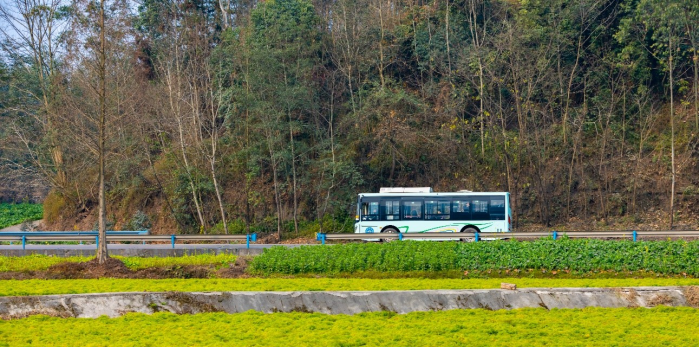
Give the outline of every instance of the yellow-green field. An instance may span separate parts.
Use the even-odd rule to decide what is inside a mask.
[[[548,310],[542,309],[521,309],[508,311],[458,310],[435,312],[419,312],[402,315],[384,312],[359,314],[353,316],[312,313],[282,313],[268,314],[249,312],[237,314],[211,313],[192,315],[178,315],[167,313],[157,313],[153,315],[132,314],[112,319],[105,317],[94,319],[54,318],[43,316],[0,322],[0,346],[258,346],[512,346],[695,346],[699,338],[699,315],[695,309],[659,307],[651,309],[608,309],[600,308]]]
[[[187,265],[210,266],[220,267],[235,262],[236,256],[227,254],[199,254],[189,256],[187,255],[179,257],[130,257],[114,256],[113,258],[120,259],[130,270],[138,270],[153,267],[182,266]],[[54,265],[66,262],[87,262],[95,257],[54,257],[36,254],[27,256],[13,257],[0,256],[0,272],[15,271],[36,271],[45,270]]]
[[[626,279],[540,279],[518,278],[480,279],[373,279],[299,278],[198,279],[120,279],[104,278],[98,279],[53,280],[8,280],[0,281],[0,296],[13,296],[86,293],[120,292],[209,291],[355,291],[453,289],[485,289],[500,288],[501,282],[514,283],[520,288],[543,287],[620,287],[643,286],[682,286],[699,285],[699,279],[662,278]]]

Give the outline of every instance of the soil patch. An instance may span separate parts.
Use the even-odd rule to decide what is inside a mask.
[[[281,240],[280,236],[276,233],[271,233],[273,234],[263,235],[258,235],[258,243],[263,244],[278,244]]]
[[[290,239],[281,241],[280,244],[317,244],[321,243],[314,238],[300,237],[298,238]]]
[[[251,277],[245,272],[249,264],[253,257],[238,256],[234,264],[232,264],[227,268],[220,269],[216,274],[218,278],[246,278]]]
[[[154,267],[132,271],[120,260],[111,257],[103,264],[99,264],[96,259],[80,263],[65,262],[54,265],[44,271],[6,272],[0,272],[0,280],[6,280],[13,279],[17,280],[38,279],[86,279],[109,278],[156,279],[177,278],[181,279],[198,278],[231,278],[250,277],[244,272],[248,265],[249,257],[238,257],[235,263],[226,268],[218,270],[214,266],[184,265],[178,265],[166,267]]]

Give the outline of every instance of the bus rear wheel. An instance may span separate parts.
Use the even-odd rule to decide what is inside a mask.
[[[462,242],[471,242],[475,240],[475,233],[479,231],[476,228],[472,227],[468,227],[461,230],[461,233],[468,234],[470,234],[470,237],[464,238],[463,238],[458,239]]]
[[[395,228],[391,227],[387,227],[380,232],[383,233],[399,233],[399,231]],[[379,240],[382,242],[389,242],[394,240],[391,238],[383,238]]]

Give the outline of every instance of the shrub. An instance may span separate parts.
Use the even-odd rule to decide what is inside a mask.
[[[557,240],[544,239],[535,241],[516,242],[502,241],[464,243],[448,242],[407,241],[386,243],[348,244],[325,246],[302,246],[297,248],[275,247],[266,250],[251,262],[249,272],[263,274],[292,274],[315,273],[321,274],[348,273],[363,271],[418,271],[531,269],[554,270],[566,270],[583,272],[607,270],[616,271],[650,271],[661,274],[686,274],[699,277],[699,241],[616,241],[568,239]]]

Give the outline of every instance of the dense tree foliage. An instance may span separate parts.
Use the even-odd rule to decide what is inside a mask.
[[[264,0],[147,0],[132,8],[121,1],[104,0],[107,17],[107,151],[106,185],[109,217],[119,225],[127,225],[135,212],[146,211],[156,228],[176,228],[183,232],[341,231],[351,224],[356,194],[386,186],[430,186],[438,190],[511,191],[517,227],[529,223],[554,224],[625,217],[639,221],[648,216],[662,219],[665,226],[686,223],[699,203],[699,99],[698,95],[699,3],[687,0],[516,0],[403,0]],[[58,224],[95,215],[98,192],[92,119],[98,116],[92,89],[95,57],[88,54],[99,29],[89,26],[90,9],[102,4],[94,1],[63,3],[58,0],[13,0],[1,6],[3,43],[0,65],[0,151],[3,177],[40,177],[52,190],[45,203],[46,217]]]

